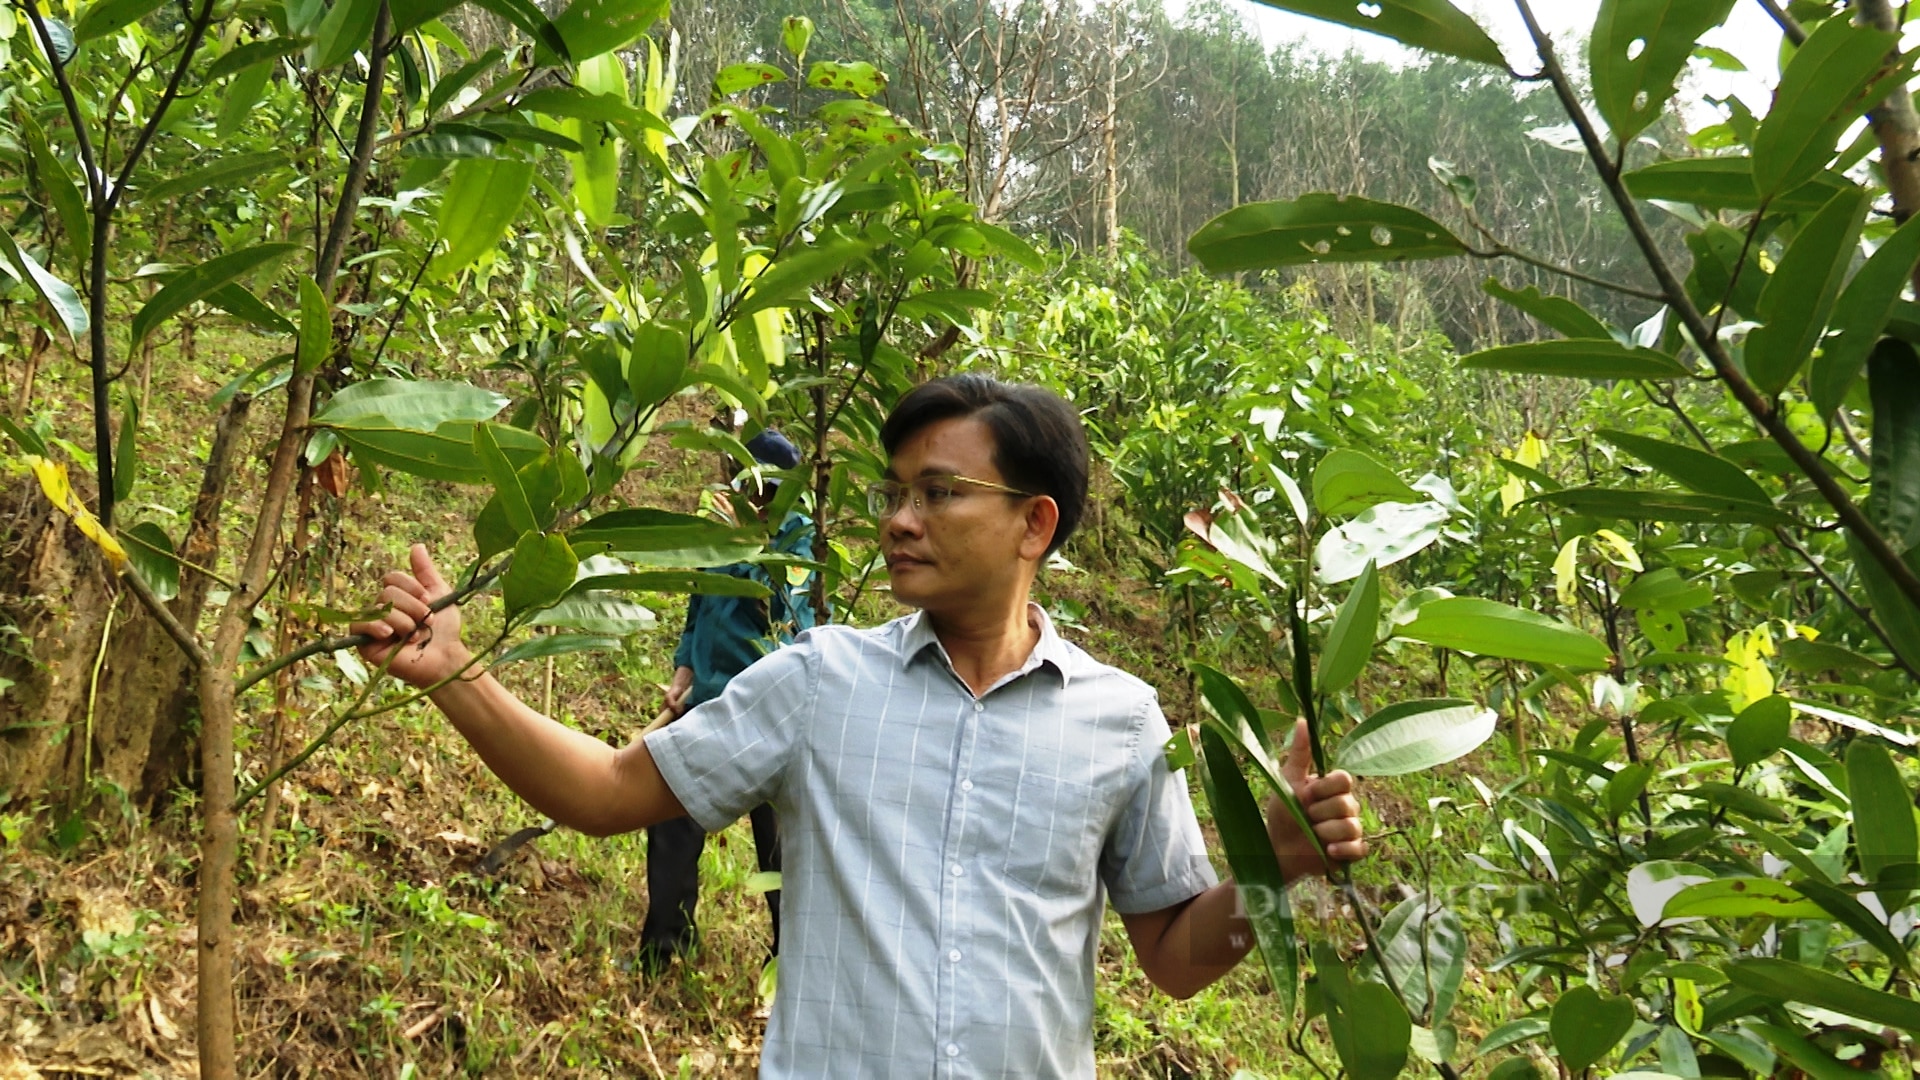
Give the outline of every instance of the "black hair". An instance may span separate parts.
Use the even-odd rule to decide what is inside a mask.
[[[913,389],[898,402],[882,426],[879,437],[890,458],[910,436],[941,420],[973,417],[987,426],[994,440],[993,463],[1007,484],[1030,493],[1050,496],[1059,507],[1059,520],[1047,554],[1060,549],[1080,523],[1088,497],[1090,448],[1078,413],[1056,393],[1034,385],[1005,382],[979,373],[963,373],[935,379]]]

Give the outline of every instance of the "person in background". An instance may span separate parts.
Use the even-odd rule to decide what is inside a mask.
[[[809,573],[803,568],[766,567],[743,561],[711,571],[753,580],[771,591],[767,598],[754,598],[697,594],[690,596],[686,620],[674,658],[675,669],[666,696],[666,710],[674,718],[720,695],[734,676],[817,622],[808,591]],[[638,959],[643,972],[658,973],[677,956],[687,954],[699,940],[695,916],[699,887],[699,862],[707,833],[692,817],[682,816],[647,827],[648,911],[642,928]],[[749,813],[759,869],[764,872],[780,870],[779,832],[774,807],[763,802]],[[773,469],[792,469],[802,460],[798,448],[779,431],[767,428],[745,443],[756,462]],[[785,515],[769,548],[778,553],[810,558],[814,534],[811,520],[796,511]],[[780,481],[748,473],[735,482],[763,517]],[[766,892],[772,931],[771,954],[778,955],[780,935],[780,890]]]

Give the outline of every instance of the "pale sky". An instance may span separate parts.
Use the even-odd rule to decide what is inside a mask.
[[[1682,95],[1696,103],[1702,96],[1735,93],[1757,113],[1764,113],[1778,75],[1779,29],[1757,3],[1740,0],[1726,24],[1707,35],[1702,42],[1727,50],[1746,64],[1750,72],[1740,75],[1711,70],[1701,61],[1693,61],[1693,78],[1682,85]],[[1391,63],[1406,62],[1416,54],[1385,38],[1267,7],[1251,0],[1228,0],[1255,26],[1268,47],[1299,40],[1319,52],[1338,55],[1354,48],[1369,57]],[[1455,0],[1456,5],[1474,17],[1502,45],[1512,67],[1523,72],[1537,70],[1537,61],[1523,23],[1512,0]],[[1532,7],[1562,53],[1585,38],[1599,6],[1599,0],[1534,0]],[[1686,110],[1691,120],[1712,122],[1696,104]]]

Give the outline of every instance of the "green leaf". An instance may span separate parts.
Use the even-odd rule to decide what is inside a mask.
[[[646,322],[635,331],[627,365],[628,386],[638,408],[645,410],[653,407],[667,398],[681,386],[686,372],[689,342],[679,329],[657,322]]]
[[[304,49],[309,42],[307,38],[295,36],[257,39],[237,46],[222,55],[208,67],[205,78],[210,83],[261,64],[265,64]]]
[[[1549,1021],[1538,1017],[1528,1017],[1507,1022],[1489,1032],[1476,1047],[1473,1057],[1479,1058],[1494,1051],[1534,1039],[1549,1033]]]
[[[1384,568],[1404,560],[1435,544],[1451,515],[1446,506],[1436,502],[1384,503],[1369,507],[1351,520],[1329,530],[1314,547],[1313,572],[1322,584],[1335,584],[1358,577],[1370,562]]]
[[[1409,208],[1353,196],[1317,193],[1294,200],[1246,204],[1219,215],[1196,232],[1187,244],[1190,252],[1211,273],[1225,273],[1321,262],[1381,262],[1449,257],[1467,253],[1467,245],[1436,220]]]
[[[569,55],[569,44],[533,0],[474,0],[476,5],[502,18],[520,29],[545,50],[561,60],[573,60],[581,58]]]
[[[1365,980],[1352,986],[1348,1000],[1337,1009],[1329,998],[1329,1027],[1333,1032],[1345,1032],[1345,1039],[1335,1036],[1335,1043],[1349,1080],[1392,1080],[1405,1068],[1412,1037],[1411,1021],[1399,998],[1384,984]]]
[[[476,455],[494,488],[509,527],[518,535],[539,530],[539,525],[517,472],[500,448],[494,434],[498,426],[486,421],[473,425],[472,444]]]
[[[431,117],[452,100],[464,89],[499,63],[504,57],[503,51],[496,46],[452,72],[439,78],[428,93],[425,109],[426,116]]]
[[[40,182],[57,214],[77,273],[84,275],[88,266],[92,244],[92,222],[86,208],[86,203],[60,158],[49,146],[38,124],[34,123],[29,114],[21,113],[21,129],[24,133],[39,174]]]
[[[153,522],[142,522],[119,532],[129,557],[129,566],[161,601],[169,601],[179,594],[180,568],[173,544],[162,527]]]
[[[223,141],[231,139],[240,131],[261,99],[276,70],[272,64],[259,64],[243,70],[229,82],[213,131],[214,139]]]
[[[485,421],[497,415],[511,400],[492,391],[461,382],[375,378],[353,384],[335,394],[312,417],[314,424],[326,426],[349,426],[373,420],[384,421],[377,426],[391,426],[431,433],[446,421]]]
[[[17,245],[12,237],[4,228],[0,228],[0,267],[18,279],[23,280],[51,307],[75,343],[88,333],[91,324],[87,308],[73,288],[48,271],[31,255]]]
[[[1627,875],[1626,884],[1629,903],[1636,919],[1642,927],[1653,927],[1663,920],[1668,902],[1691,885],[1713,879],[1713,872],[1694,863],[1668,860],[1648,860],[1634,865]]]
[[[1884,955],[1897,967],[1911,974],[1912,968],[1910,957],[1905,947],[1882,921],[1853,896],[1823,881],[1815,879],[1796,882],[1796,888],[1832,916],[1860,935],[1862,939]],[[1888,906],[1894,911],[1904,904],[1904,892]],[[1882,890],[1882,895],[1891,899],[1896,895],[1892,890]]]
[[[1713,313],[1727,308],[1745,320],[1757,317],[1759,300],[1769,274],[1747,250],[1744,235],[1716,222],[1701,231],[1686,234],[1685,241],[1695,260],[1686,284],[1689,296],[1702,311]]]
[[[884,92],[887,82],[885,75],[869,63],[863,61],[847,63],[820,61],[811,66],[806,79],[807,85],[814,88],[842,92],[865,98]]]
[[[144,18],[161,5],[164,0],[101,0],[89,6],[71,30],[76,43],[81,43],[113,33]]]
[[[1753,139],[1753,166],[1756,188],[1765,196],[1805,183],[1833,159],[1837,141],[1851,123],[1899,82],[1894,78],[1883,78],[1886,59],[1898,43],[1899,34],[1854,24],[1850,18],[1830,18],[1814,29],[1786,66],[1769,112]]]
[[[1462,366],[1471,369],[1505,371],[1515,373],[1601,380],[1684,378],[1689,372],[1679,361],[1668,355],[1649,349],[1608,340],[1583,338],[1546,341],[1492,348],[1467,355],[1459,360]]]
[[[503,580],[503,597],[509,617],[551,604],[563,597],[575,579],[578,561],[564,536],[531,532],[521,537]]]
[[[763,539],[753,530],[738,528],[701,517],[648,508],[633,508],[606,512],[568,531],[571,542],[580,549],[596,545],[629,562],[656,567],[696,567],[719,566],[741,561],[763,549]]]
[[[139,406],[137,397],[129,394],[124,403],[113,462],[114,498],[116,502],[123,503],[129,498],[134,485],[138,469],[137,443],[139,424]]]
[[[297,335],[299,329],[284,316],[269,307],[250,291],[238,283],[232,283],[211,293],[205,298],[205,302],[259,329],[275,335]]]
[[[1429,699],[1401,702],[1383,708],[1343,738],[1335,754],[1336,766],[1358,776],[1393,776],[1426,770],[1466,755],[1484,743],[1494,732],[1499,715],[1470,701],[1455,699]]]
[[[1748,375],[1763,394],[1776,396],[1796,378],[1820,339],[1853,257],[1872,196],[1857,187],[1837,195],[1797,233],[1758,301],[1762,325],[1748,336],[1743,357]]]
[[[499,656],[493,663],[494,667],[531,659],[540,659],[586,651],[616,651],[621,648],[621,638],[594,634],[573,633],[569,634],[546,634],[538,635],[520,643]]]
[[[1337,516],[1351,515],[1381,502],[1419,502],[1423,497],[1391,470],[1365,454],[1350,449],[1336,448],[1328,453],[1317,466],[1312,478],[1313,503],[1322,514]]]
[[[1611,334],[1605,324],[1572,299],[1544,294],[1533,284],[1516,291],[1506,286],[1496,278],[1490,276],[1482,285],[1483,291],[1517,308],[1568,338],[1587,338],[1611,340]]]
[[[1745,788],[1722,782],[1702,782],[1689,789],[1678,792],[1682,796],[1695,799],[1745,815],[1756,820],[1782,824],[1789,821],[1789,815],[1775,803]]]
[[[1908,663],[1920,666],[1920,612],[1878,562],[1849,530],[1848,546],[1856,572],[1867,595],[1868,603],[1888,634],[1889,642],[1895,653]],[[1910,567],[1915,565],[1916,559],[1910,554],[1905,560]]]
[[[783,256],[749,281],[744,282],[746,293],[735,307],[732,318],[736,321],[763,309],[795,306],[813,285],[835,276],[870,250],[868,243],[841,239],[836,237]]]
[[[315,32],[313,43],[307,49],[306,57],[309,69],[319,72],[344,64],[358,51],[371,45],[372,29],[382,0],[335,0]]]
[[[1727,961],[1723,967],[1734,986],[1772,999],[1800,1003],[1833,1010],[1856,1018],[1898,1028],[1911,1034],[1920,1032],[1920,1002],[1878,990],[1810,966],[1774,958],[1745,958]]]
[[[331,303],[312,278],[301,273],[298,277],[301,314],[296,359],[296,370],[303,373],[316,371],[330,354],[332,342]]]
[[[1654,521],[1711,524],[1791,525],[1794,518],[1775,507],[1713,496],[1653,490],[1629,490],[1583,487],[1543,493],[1531,497],[1521,505],[1542,504],[1590,517],[1615,521]]]
[[[207,260],[177,275],[151,297],[133,318],[131,326],[131,345],[136,348],[166,320],[193,303],[247,275],[278,263],[301,249],[301,244],[289,242],[270,242],[259,244]]]
[[[487,473],[472,449],[472,421],[450,421],[429,432],[394,427],[377,417],[331,429],[363,459],[416,476],[457,483],[486,483]],[[548,449],[536,435],[516,429],[503,427],[496,429],[496,440],[516,467],[541,456]]]
[[[1224,734],[1232,739],[1250,759],[1271,787],[1280,787],[1279,765],[1274,757],[1275,749],[1266,730],[1261,713],[1237,682],[1220,670],[1193,660],[1188,666],[1197,678],[1202,696],[1224,726]]]
[[[284,151],[274,150],[225,156],[206,166],[146,187],[143,194],[150,203],[195,194],[210,188],[239,185],[264,171],[287,166],[292,160]]]
[[[1920,259],[1920,217],[1907,222],[1882,244],[1855,275],[1835,303],[1829,323],[1833,330],[1822,343],[1808,377],[1813,402],[1822,417],[1831,417],[1852,388]]]
[[[535,163],[505,158],[469,158],[457,162],[439,210],[436,238],[440,248],[427,273],[438,281],[453,275],[496,246],[515,217],[532,183]]]
[[[1595,434],[1604,441],[1621,449],[1654,469],[1700,494],[1771,506],[1772,500],[1758,482],[1734,464],[1719,456],[1692,447],[1601,428]]]
[[[553,23],[553,28],[566,45],[566,54],[576,63],[620,48],[632,42],[667,14],[668,0],[574,0]]]
[[[1726,20],[1735,0],[1603,0],[1589,40],[1589,70],[1595,102],[1618,144],[1624,145],[1657,120],[1676,91],[1676,81],[1694,51],[1697,39]]]
[[[1605,784],[1601,794],[1601,801],[1611,817],[1616,818],[1627,811],[1644,790],[1652,775],[1652,767],[1644,763],[1631,763],[1614,772]]]
[[[1602,994],[1591,987],[1582,985],[1568,989],[1553,1005],[1550,1021],[1550,1031],[1556,1051],[1570,1073],[1579,1073],[1604,1059],[1631,1029],[1635,1016],[1633,1002],[1627,998]]]
[[[1339,610],[1325,640],[1318,665],[1315,682],[1317,693],[1329,698],[1353,683],[1364,669],[1373,652],[1378,621],[1380,600],[1377,567],[1371,561]]]
[[[581,120],[616,125],[637,135],[649,130],[672,135],[672,128],[656,115],[632,104],[622,97],[607,93],[594,93],[578,87],[546,87],[521,96],[515,103],[515,107],[555,118]]]
[[[717,572],[686,570],[651,570],[587,576],[576,582],[569,595],[592,591],[617,591],[724,596],[757,599],[771,595],[769,588],[750,578]]]
[[[1877,879],[1888,865],[1920,861],[1920,835],[1916,829],[1915,812],[1912,794],[1884,746],[1871,740],[1862,738],[1851,741],[1846,754],[1847,789],[1852,802],[1853,832],[1861,871],[1868,879]]]
[[[1792,1029],[1769,1023],[1752,1020],[1746,1020],[1744,1026],[1762,1037],[1784,1059],[1813,1080],[1860,1080],[1862,1071],[1838,1061],[1825,1051]]]
[[[1668,899],[1662,910],[1662,918],[1667,920],[1698,917],[1741,919],[1762,917],[1786,920],[1801,918],[1822,918],[1825,912],[1784,881],[1760,877],[1730,876],[1690,884]]]
[[[1381,943],[1381,956],[1403,994],[1410,1014],[1417,1019],[1430,1019],[1436,1027],[1450,1012],[1465,970],[1468,941],[1456,912],[1421,893],[1400,902],[1383,918],[1377,936]]]
[[[1908,553],[1920,547],[1920,355],[1906,342],[1888,339],[1875,348],[1869,361],[1869,389],[1873,411],[1872,480],[1868,509],[1872,521],[1897,549]]]
[[[1674,568],[1667,567],[1646,572],[1635,577],[1620,594],[1618,600],[1619,606],[1637,610],[1678,611],[1696,610],[1713,602],[1715,595],[1709,583],[1685,580]]]
[[[1507,65],[1499,47],[1475,21],[1445,0],[1381,0],[1377,3],[1352,4],[1343,0],[1260,0],[1268,6],[1384,36],[1417,49],[1449,55],[1505,69]]]
[[[657,627],[657,617],[645,607],[627,598],[603,591],[573,591],[532,619],[530,625],[562,627],[590,633],[622,637]]]
[[[1747,705],[1727,728],[1726,739],[1736,768],[1747,768],[1765,759],[1784,746],[1789,738],[1792,718],[1791,702],[1783,696],[1772,695]]]
[[[1484,656],[1511,659],[1578,670],[1600,670],[1607,667],[1612,656],[1605,645],[1591,635],[1568,624],[1542,615],[1486,599],[1457,597],[1431,601],[1421,606],[1414,620],[1396,629],[1398,637]]]
[[[577,152],[567,152],[574,200],[589,224],[596,228],[605,228],[615,221],[624,146],[595,122],[573,118],[566,122],[567,133],[578,145]],[[581,90],[624,102],[631,99],[623,61],[617,53],[607,52],[576,64],[576,83]]]
[[[1686,203],[1710,210],[1757,210],[1763,202],[1754,181],[1752,158],[1744,156],[1688,158],[1660,162],[1622,175],[1629,192],[1641,199]],[[1837,193],[1854,185],[1836,172],[1821,172],[1792,190],[1777,195],[1766,205],[1775,212],[1796,214],[1814,211],[1827,203]]]
[[[786,81],[786,74],[776,65],[758,62],[740,62],[724,66],[714,78],[714,90],[718,96],[730,96],[755,87]]]
[[[1268,835],[1264,818],[1225,738],[1210,726],[1201,727],[1199,767],[1203,788],[1221,837],[1221,843],[1238,886],[1243,890],[1245,911],[1273,987],[1280,1000],[1283,1023],[1292,1021],[1298,988],[1299,945],[1288,900],[1286,882]]]

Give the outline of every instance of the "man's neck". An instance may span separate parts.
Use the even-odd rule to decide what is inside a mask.
[[[1030,618],[1028,596],[1023,592],[1010,605],[994,605],[992,611],[978,611],[957,615],[938,615],[928,611],[925,615],[958,675],[977,696],[1025,663],[1040,640],[1040,630]]]

